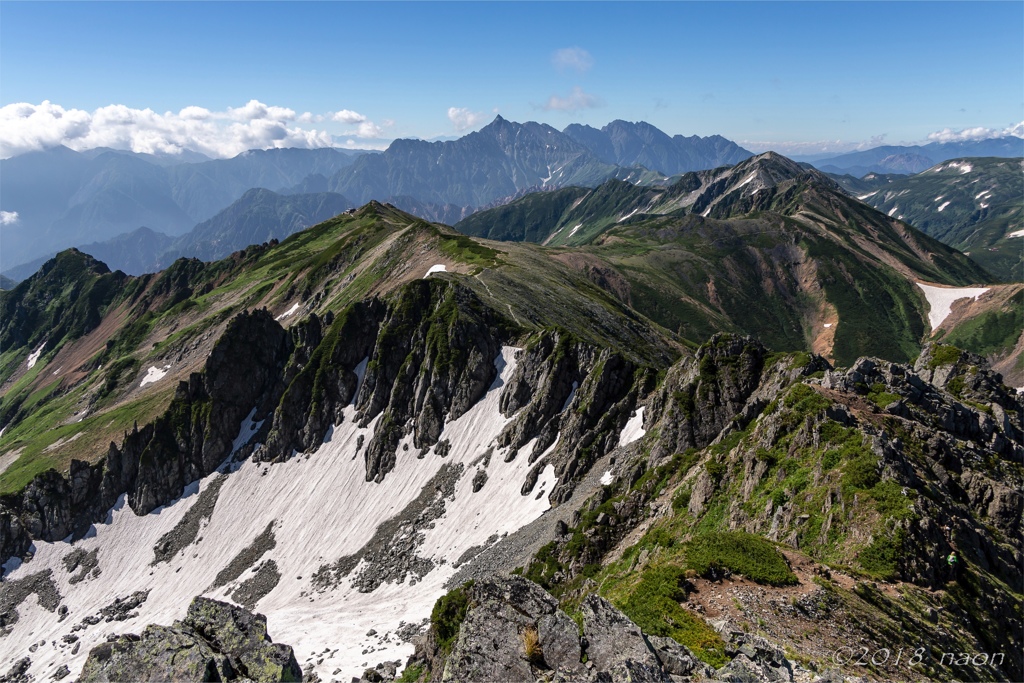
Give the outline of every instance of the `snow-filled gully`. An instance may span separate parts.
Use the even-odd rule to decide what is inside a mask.
[[[247,460],[190,485],[180,499],[145,516],[136,516],[121,499],[106,519],[78,542],[35,543],[30,562],[10,561],[5,568],[5,581],[14,581],[48,571],[68,611],[66,618],[45,608],[32,593],[17,608],[19,617],[11,632],[0,639],[0,670],[6,671],[19,658],[31,656],[30,672],[38,680],[47,680],[62,663],[77,677],[89,651],[112,633],[139,633],[150,623],[166,624],[183,617],[193,596],[202,595],[225,600],[264,563],[273,560],[280,574],[279,582],[252,608],[268,617],[268,631],[275,641],[292,645],[301,667],[312,666],[324,680],[347,680],[377,662],[407,658],[413,647],[394,632],[403,624],[422,624],[456,568],[451,565],[469,549],[484,545],[533,521],[549,508],[547,497],[556,483],[553,466],[546,465],[531,495],[519,493],[530,468],[528,443],[510,463],[493,443],[508,420],[498,410],[500,393],[516,367],[515,348],[505,347],[495,362],[500,374],[485,396],[463,416],[446,424],[440,438],[451,446],[444,458],[432,448],[421,457],[408,436],[398,447],[396,467],[379,483],[367,482],[360,445],[370,442],[376,421],[360,429],[351,405],[320,447],[276,465]],[[359,593],[350,583],[366,567],[365,559],[333,589],[313,584],[314,573],[341,558],[360,552],[382,523],[403,512],[445,464],[464,467],[440,516],[419,531],[416,555],[434,565],[423,576],[407,575],[402,583],[384,583],[370,593]],[[165,562],[154,564],[154,545],[177,525],[206,490],[212,495],[219,485],[219,495],[193,540]],[[217,574],[271,525],[276,543],[235,580],[214,589]],[[111,603],[141,590],[150,594],[126,621],[100,622],[74,632],[73,628]],[[98,572],[67,571],[63,558],[73,551],[97,552]],[[241,423],[235,448],[250,440],[258,429],[252,412]],[[473,478],[483,468],[488,476],[481,490],[473,492]],[[78,653],[64,637],[72,634],[78,637]]]

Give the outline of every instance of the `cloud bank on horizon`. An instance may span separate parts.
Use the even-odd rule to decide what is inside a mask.
[[[187,106],[179,111],[160,114],[150,109],[137,109],[115,103],[90,112],[45,101],[39,104],[13,103],[0,107],[0,159],[62,145],[80,151],[102,147],[152,154],[179,154],[188,150],[216,158],[228,158],[252,149],[293,148],[345,148],[384,149],[391,140],[386,133],[395,123],[387,119],[376,123],[357,111],[342,109],[324,114],[298,113],[291,108],[268,105],[254,99],[241,106],[215,112],[200,106]],[[756,153],[770,148],[785,154],[840,153],[884,145],[884,135],[861,141],[764,142],[736,140]],[[924,142],[972,141],[1009,136],[1024,138],[1024,121],[1004,128],[974,127],[957,130],[948,128],[928,134]],[[554,95],[536,110],[569,112],[605,106],[602,99],[575,86],[566,97]],[[455,131],[461,135],[485,123],[490,115],[465,107],[450,107],[446,114]],[[328,131],[329,126],[344,128],[338,133]],[[688,131],[665,131],[671,135]]]
[[[375,123],[360,113],[345,109],[320,115],[307,112],[299,114],[291,108],[269,105],[253,99],[240,107],[229,107],[223,111],[214,111],[198,106],[187,106],[177,112],[158,113],[150,109],[137,109],[114,103],[91,112],[44,101],[40,104],[14,103],[0,107],[0,158],[7,158],[27,152],[63,145],[77,151],[103,147],[153,154],[179,154],[185,151],[198,152],[214,158],[231,157],[250,149],[346,147],[380,148],[391,121]],[[316,124],[330,121],[347,129],[335,135]]]

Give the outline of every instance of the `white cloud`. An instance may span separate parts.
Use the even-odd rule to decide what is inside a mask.
[[[15,224],[19,221],[19,217],[18,212],[0,211],[0,226],[7,225],[11,225]]]
[[[583,109],[600,107],[604,104],[599,97],[584,92],[581,87],[575,86],[567,97],[560,97],[556,95],[552,95],[546,103],[540,108],[547,111],[553,110],[571,112],[575,112]]]
[[[216,111],[197,106],[188,106],[177,112],[158,113],[150,109],[135,109],[117,103],[91,111],[68,109],[48,101],[39,104],[15,103],[0,107],[0,158],[6,158],[27,152],[62,145],[78,151],[101,147],[129,150],[142,153],[179,153],[185,150],[197,151],[212,157],[231,157],[247,150],[290,147],[313,148],[340,145],[330,131],[311,126],[329,120],[358,127],[346,135],[377,139],[383,136],[390,122],[378,126],[361,114],[348,110],[322,115],[306,112],[300,115],[290,108],[269,105],[252,99],[243,106]]]
[[[559,72],[574,71],[583,73],[589,70],[593,66],[594,60],[588,51],[579,47],[569,47],[555,51],[551,59],[553,65]]]
[[[447,114],[456,132],[461,133],[467,130],[474,128],[486,120],[486,115],[481,112],[474,112],[467,108],[457,107],[450,107]]]
[[[354,111],[343,109],[333,114],[331,118],[334,121],[352,125],[365,122],[367,117]]]
[[[973,141],[1010,136],[1024,138],[1024,121],[1002,129],[995,129],[984,127],[973,127],[955,131],[949,128],[929,134],[927,139],[931,142],[950,142]]]
[[[366,121],[358,125],[357,132],[357,136],[364,138],[380,138],[384,136],[384,128],[370,121]]]
[[[189,106],[180,110],[178,116],[184,120],[206,120],[212,117],[212,112],[206,108],[195,106]]]

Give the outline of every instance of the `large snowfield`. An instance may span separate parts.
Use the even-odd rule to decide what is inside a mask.
[[[918,282],[917,285],[922,289],[929,304],[929,323],[933,332],[948,317],[954,302],[967,298],[976,299],[990,289],[986,287],[939,287],[928,285]]]
[[[495,361],[500,373],[484,398],[459,419],[447,423],[440,438],[451,444],[444,458],[432,448],[421,458],[409,435],[398,448],[396,465],[380,483],[366,482],[362,445],[370,441],[377,420],[360,429],[352,405],[318,449],[278,464],[245,462],[231,464],[188,487],[180,499],[143,517],[135,515],[121,498],[104,523],[97,524],[78,542],[35,543],[30,562],[10,561],[5,568],[6,580],[18,580],[48,570],[69,612],[65,619],[41,605],[33,593],[18,606],[19,618],[11,633],[0,640],[0,671],[27,654],[32,658],[31,674],[44,681],[63,663],[77,676],[90,649],[114,633],[139,633],[149,623],[168,624],[183,617],[192,598],[198,594],[224,600],[269,559],[276,563],[281,579],[252,609],[267,616],[269,633],[275,641],[291,645],[301,666],[312,664],[323,680],[348,680],[379,661],[405,659],[414,648],[394,634],[401,624],[422,624],[454,571],[453,562],[469,550],[512,532],[542,515],[549,507],[548,496],[556,482],[553,466],[547,465],[530,495],[519,492],[531,466],[527,461],[533,445],[528,443],[510,463],[496,447],[491,458],[482,458],[508,421],[497,409],[502,388],[516,367],[515,349],[507,346]],[[385,582],[371,592],[361,594],[351,583],[367,565],[365,557],[334,589],[312,583],[317,569],[362,550],[386,520],[397,518],[446,464],[465,466],[440,517],[412,534],[419,540],[416,556],[433,562],[433,568],[420,578],[410,573],[400,584]],[[211,513],[201,523],[195,540],[164,562],[155,564],[154,545],[176,526],[211,486],[221,488]],[[211,589],[219,573],[271,525],[276,545],[226,586]],[[72,628],[114,601],[148,589],[149,595],[130,620],[98,623],[73,633]],[[74,550],[97,551],[99,573],[68,572],[63,559]],[[240,427],[236,447],[249,440],[258,428],[251,413]],[[474,494],[473,477],[480,469],[486,469],[486,483]],[[630,422],[630,438],[638,436],[642,413]],[[80,638],[79,652],[61,639],[72,633]],[[411,531],[406,524],[394,533],[400,538]],[[444,494],[431,492],[435,503]]]

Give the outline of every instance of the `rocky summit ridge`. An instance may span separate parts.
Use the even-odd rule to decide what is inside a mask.
[[[182,258],[162,273],[132,278],[71,250],[1,297],[0,506],[0,665],[10,680],[167,678],[166,652],[188,651],[181,677],[268,680],[647,680],[839,681],[845,678],[1017,680],[1024,674],[1020,653],[1024,432],[1022,399],[980,355],[924,339],[923,298],[891,272],[891,296],[914,313],[897,353],[871,354],[871,334],[838,302],[844,355],[819,353],[783,319],[766,325],[772,345],[735,329],[693,338],[665,321],[659,302],[625,266],[592,251],[476,239],[375,202],[281,241],[254,245],[212,264]],[[907,229],[903,233],[794,165],[767,155],[725,177],[708,216],[667,213],[639,224],[645,240],[731,227],[740,248],[797,258],[734,226],[750,200],[779,215],[779,230],[797,231],[798,215],[831,245],[853,238],[857,248],[814,258],[865,284],[867,262],[959,280],[970,278],[971,264]],[[911,655],[862,667],[844,653],[850,644]],[[605,249],[623,249],[626,232],[608,231]],[[725,318],[697,307],[708,330]],[[954,549],[963,558],[955,576],[944,562]],[[1001,654],[974,665],[960,654]],[[278,667],[261,679],[252,660]],[[853,226],[837,237],[836,214]]]

